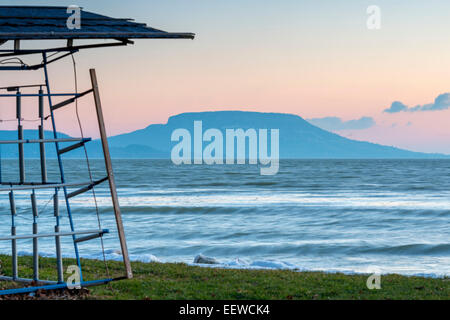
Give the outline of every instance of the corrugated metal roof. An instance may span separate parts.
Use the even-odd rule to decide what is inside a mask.
[[[17,40],[72,39],[117,39],[152,38],[178,38],[193,39],[195,35],[192,33],[172,33],[149,27],[145,24],[135,22],[131,19],[117,19],[81,10],[81,29],[76,29],[70,30],[67,26],[67,20],[73,13],[67,13],[67,7],[33,6],[0,6],[0,40]]]

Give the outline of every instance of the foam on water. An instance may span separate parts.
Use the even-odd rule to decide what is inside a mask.
[[[220,262],[216,264],[204,264],[185,261],[165,261],[151,254],[135,255],[131,253],[130,258],[134,262],[155,263],[181,262],[191,266],[195,266],[207,268],[235,269],[256,270],[289,270],[297,272],[318,272],[352,274],[371,274],[376,273],[381,275],[395,273],[411,276],[417,276],[435,278],[449,277],[450,273],[438,271],[435,272],[419,271],[413,268],[397,267],[392,267],[382,268],[372,265],[353,268],[332,268],[304,267],[284,261],[272,260],[260,260],[250,261],[246,259],[236,258],[230,261]],[[107,250],[104,257],[109,261],[122,261],[122,256],[118,250]],[[84,257],[88,259],[103,260],[103,254],[89,254]],[[53,253],[40,251],[40,257],[55,258]],[[18,256],[32,256],[31,252],[20,251]],[[70,255],[64,254],[63,258],[74,258],[74,255]],[[446,263],[450,262],[448,259]]]
[[[259,269],[282,269],[353,273],[369,273],[372,268],[385,273],[398,273],[407,275],[450,276],[450,178],[450,160],[296,160],[282,161],[279,174],[275,176],[260,176],[257,169],[251,166],[174,166],[169,161],[149,160],[117,160],[114,164],[131,260],[147,262],[182,262],[190,264],[199,252],[217,259],[221,264],[207,267]],[[92,194],[86,193],[71,200],[76,230],[98,228]],[[16,192],[18,234],[31,234],[31,217],[29,192]],[[40,232],[51,232],[54,225],[50,191],[37,191]],[[96,190],[103,228],[116,229],[107,186],[100,186]],[[8,193],[0,193],[0,235],[7,235],[11,232]],[[104,236],[107,259],[121,260],[116,232]],[[102,259],[99,240],[79,244],[81,255],[87,258]],[[78,160],[67,160],[65,164],[68,181],[84,181]],[[54,256],[54,238],[39,240],[42,256]],[[70,238],[65,238],[62,245],[66,257],[73,257],[73,245]],[[61,196],[61,221],[63,230],[70,230],[67,215]],[[31,254],[31,241],[23,240],[17,242],[22,254]],[[104,176],[103,161],[93,161],[94,177]],[[5,181],[15,169],[14,163],[3,160]],[[1,242],[0,253],[10,254],[9,243]],[[39,171],[30,172],[26,175],[28,179],[39,180]],[[57,181],[56,172],[49,172],[49,179]]]

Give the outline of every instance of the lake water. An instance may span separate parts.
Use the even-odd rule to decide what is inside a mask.
[[[260,176],[258,166],[240,165],[209,166],[205,165],[177,166],[166,160],[115,160],[114,165],[130,254],[133,260],[192,263],[197,254],[214,257],[226,267],[241,268],[281,268],[349,272],[376,272],[441,276],[450,275],[450,160],[281,160],[279,174],[274,176]],[[98,227],[92,192],[71,199],[75,224],[78,230]],[[30,207],[29,192],[16,192],[18,233],[31,234],[32,215]],[[40,231],[52,231],[54,223],[50,191],[37,191]],[[97,200],[103,227],[116,230],[106,183],[96,188]],[[64,162],[68,181],[88,180],[84,161],[68,160]],[[10,231],[10,212],[7,192],[0,192],[0,235],[8,235]],[[105,236],[106,253],[108,259],[120,259],[118,240],[114,232]],[[99,239],[80,244],[81,255],[85,257],[101,258]],[[17,162],[3,160],[3,180],[17,180]],[[54,239],[40,239],[41,255],[54,256]],[[30,159],[27,163],[27,180],[38,180],[38,161]],[[103,161],[93,159],[92,166],[95,177],[101,178],[104,174]],[[31,254],[31,240],[19,240],[20,254]],[[58,181],[55,161],[49,161],[49,180]],[[63,241],[65,256],[73,256],[73,246],[70,238]],[[61,211],[64,230],[69,230],[67,215],[61,199]],[[0,253],[10,253],[10,243],[2,241],[0,245]]]

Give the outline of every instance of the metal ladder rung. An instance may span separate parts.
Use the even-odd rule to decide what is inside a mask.
[[[68,200],[69,199],[76,196],[86,192],[92,189],[97,185],[100,184],[109,179],[110,178],[106,177],[102,179],[94,182],[85,187],[82,188],[72,192],[67,195]]]
[[[81,93],[74,97],[66,100],[55,105],[54,105],[51,107],[52,111],[56,110],[67,105],[72,103],[76,101],[76,99],[80,98],[86,95],[87,94],[91,93],[93,90],[94,89],[90,89],[86,91],[82,93]]]
[[[85,145],[88,142],[92,140],[89,138],[85,138],[80,142],[72,145],[65,148],[61,149],[58,151],[59,155],[66,153],[81,147]]]
[[[102,234],[109,233],[109,229],[104,229],[100,230],[86,230],[82,231],[66,232],[58,232],[42,234],[20,235],[5,237],[0,238],[0,241],[5,241],[22,239],[26,239],[45,238],[59,236],[69,236],[85,234]]]
[[[103,233],[97,233],[99,234],[95,234],[82,237],[75,239],[75,242],[78,243],[84,242],[95,239],[102,237],[105,234]]]
[[[44,183],[40,182],[25,182],[23,183],[19,182],[15,181],[17,182],[1,182],[0,185],[3,186],[39,186],[52,185],[59,184],[56,182],[48,182]]]
[[[47,143],[51,143],[62,142],[60,143],[67,142],[79,142],[84,140],[87,139],[92,140],[89,138],[62,138],[58,139],[29,139],[9,140],[0,140],[0,144],[32,144]]]
[[[0,276],[0,281],[13,281],[23,283],[32,283],[37,281],[33,279],[23,278],[17,278],[6,276]],[[45,284],[55,284],[59,283],[57,281],[39,280],[38,279],[38,283]]]
[[[31,185],[18,183],[20,184],[16,185],[15,185],[4,188],[0,188],[0,192],[19,191],[29,190],[48,189],[52,189],[66,187],[77,187],[90,185],[93,184],[89,181],[89,182],[72,183],[68,183],[46,184],[37,184]],[[103,182],[105,179],[100,180]]]

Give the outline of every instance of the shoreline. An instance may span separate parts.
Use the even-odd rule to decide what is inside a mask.
[[[209,258],[217,261],[213,264],[207,263],[198,263],[179,260],[164,260],[149,253],[149,259],[141,259],[139,258],[133,259],[133,255],[129,256],[132,263],[142,263],[146,264],[150,263],[169,264],[184,264],[191,267],[209,268],[213,268],[229,270],[264,270],[302,272],[317,272],[327,274],[340,274],[352,276],[366,275],[374,272],[364,271],[329,269],[327,270],[302,268],[296,265],[282,261],[272,260],[256,260],[249,263],[244,259],[237,258],[233,261],[226,262],[218,261],[214,258]],[[442,273],[433,273],[421,272],[408,274],[397,272],[379,272],[378,270],[377,274],[384,275],[396,275],[406,277],[417,277],[431,279],[443,279],[450,278],[450,274]],[[123,257],[119,254],[114,254],[115,256],[111,258],[111,253],[106,253],[106,260],[113,262],[121,262]],[[102,261],[103,257],[88,256],[83,259],[87,260]],[[44,254],[41,253],[40,257],[44,259],[55,259],[56,255]],[[22,252],[17,256],[22,257],[32,257],[32,253],[26,253]],[[72,256],[63,256],[64,259],[76,259]],[[0,253],[0,257],[5,256],[9,257],[9,254]]]
[[[331,273],[285,270],[270,270],[207,268],[203,266],[194,266],[182,263],[132,262],[134,279],[114,282],[109,285],[89,288],[89,293],[82,295],[79,299],[147,299],[160,300],[181,299],[248,300],[246,299],[270,300],[353,299],[391,299],[395,300],[414,299],[450,299],[450,281],[449,277],[439,278],[430,278],[392,274],[381,275],[381,290],[368,290],[366,283],[369,275],[359,274],[351,275],[340,273]],[[103,261],[82,259],[83,273],[85,280],[104,279],[106,273]],[[52,280],[56,277],[56,260],[52,258],[40,258],[40,277]],[[19,259],[19,273],[21,277],[31,276],[32,257],[22,256]],[[124,274],[121,261],[107,261],[110,277],[118,277]],[[0,260],[2,263],[1,274],[10,275],[10,256],[0,254]],[[10,282],[0,282],[0,288],[4,289],[18,286]],[[74,259],[64,259],[64,268],[75,263]]]

